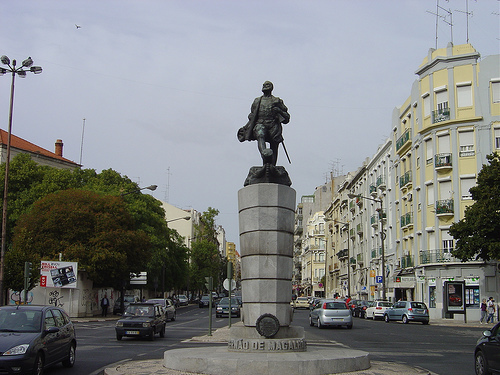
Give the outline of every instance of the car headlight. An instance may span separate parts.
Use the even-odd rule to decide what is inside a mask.
[[[217,307],[216,311],[217,310],[218,311],[222,311],[222,307]]]
[[[151,323],[149,322],[145,322],[142,324],[144,328],[149,328],[151,325]]]
[[[19,345],[8,350],[3,353],[4,356],[19,355],[25,354],[27,351],[29,347],[29,344],[21,344],[23,345]]]
[[[116,327],[123,327],[123,322],[118,321],[116,324]]]

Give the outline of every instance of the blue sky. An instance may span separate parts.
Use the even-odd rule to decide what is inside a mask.
[[[56,139],[63,139],[65,157],[82,165],[99,171],[111,168],[144,186],[156,184],[160,187],[152,195],[180,208],[194,208],[201,211],[213,206],[221,211],[216,223],[225,227],[228,241],[236,242],[239,251],[237,197],[250,167],[261,163],[255,142],[238,143],[235,132],[246,122],[252,100],[261,94],[262,83],[267,79],[274,83],[274,95],[282,97],[292,118],[284,130],[285,142],[292,161],[290,166],[281,153],[278,163],[287,169],[298,199],[323,184],[332,169],[346,173],[359,167],[365,158],[371,156],[390,134],[392,109],[405,101],[416,78],[415,71],[436,43],[436,0],[382,0],[378,1],[318,0],[303,1],[285,0],[222,1],[98,0],[70,1],[26,0],[1,9],[0,18],[0,53],[20,62],[30,55],[44,73],[16,80],[13,134],[53,151]],[[465,9],[469,8],[469,42],[484,56],[500,53],[500,2],[495,0],[439,0],[439,6],[452,12],[454,45],[464,44],[467,37]],[[7,129],[10,76],[0,77],[0,127]],[[445,47],[452,37],[448,17],[437,22],[438,48]],[[85,117],[85,128],[82,148],[82,128]]]

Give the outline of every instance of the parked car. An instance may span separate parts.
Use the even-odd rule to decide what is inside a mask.
[[[187,296],[182,294],[177,296],[177,299],[179,306],[187,306],[189,304],[189,300]]]
[[[384,321],[389,322],[392,320],[401,320],[404,324],[408,323],[412,321],[422,322],[424,324],[429,324],[429,312],[427,307],[425,303],[421,302],[409,301],[399,301],[385,311],[384,316]]]
[[[316,302],[315,306],[312,306],[309,315],[309,322],[310,326],[317,325],[318,328],[323,328],[327,326],[345,326],[349,329],[352,329],[353,321],[351,312],[344,300],[332,300],[324,299]]]
[[[216,316],[217,318],[227,316],[229,316],[229,297],[225,297],[221,299],[217,305],[216,310]],[[241,313],[241,306],[238,301],[235,297],[231,297],[231,316],[240,317]]]
[[[127,308],[122,318],[117,321],[115,328],[117,340],[121,340],[123,336],[134,337],[147,337],[151,340],[154,340],[156,333],[159,333],[160,337],[164,337],[165,333],[165,328],[166,322],[162,307],[160,304],[150,303],[131,303]]]
[[[474,353],[475,363],[475,371],[476,375],[486,375],[492,373],[490,372],[500,373],[500,323],[497,323],[494,327],[483,332],[482,337],[477,342]]]
[[[127,308],[130,303],[139,302],[139,297],[132,295],[125,295],[124,302],[124,310]],[[119,297],[115,302],[113,309],[113,315],[117,315],[121,314],[121,297]]]
[[[176,319],[176,309],[174,304],[172,300],[167,298],[159,298],[155,299],[150,299],[145,302],[148,303],[153,303],[162,305],[164,314],[165,314],[165,319],[168,320],[175,321]]]
[[[372,301],[366,308],[364,317],[367,319],[384,319],[384,317],[385,311],[393,305],[391,302],[387,301]]]
[[[66,367],[74,367],[77,343],[73,324],[64,310],[54,306],[19,305],[21,306],[0,306],[0,353],[0,373],[5,374],[23,373],[36,374],[42,374],[44,368],[60,362]]]
[[[209,295],[203,295],[199,301],[199,308],[208,307],[209,307],[210,297]]]
[[[362,300],[356,300],[352,299],[348,301],[346,299],[346,303],[348,307],[351,311],[352,316],[354,317],[356,316],[355,313],[358,302]]]
[[[308,297],[296,297],[298,298],[294,301],[292,301],[292,306],[297,309],[300,308],[304,308],[309,309],[310,306]]]
[[[353,317],[357,317],[362,318],[366,317],[366,310],[373,302],[374,301],[360,300],[356,300],[355,304],[350,306]]]

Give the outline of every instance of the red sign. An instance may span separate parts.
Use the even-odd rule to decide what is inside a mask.
[[[42,287],[46,287],[47,285],[46,286],[47,282],[47,276],[41,276],[40,279],[40,286]]]

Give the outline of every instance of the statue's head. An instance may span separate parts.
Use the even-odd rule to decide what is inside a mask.
[[[264,93],[267,92],[271,92],[273,90],[273,86],[272,82],[268,81],[265,81],[263,84],[262,90]]]

